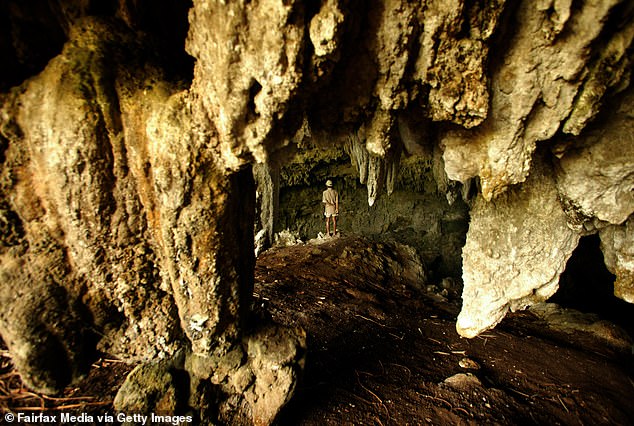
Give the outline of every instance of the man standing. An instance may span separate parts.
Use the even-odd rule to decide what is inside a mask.
[[[322,201],[325,207],[324,213],[326,222],[326,232],[329,237],[330,235],[330,221],[332,217],[333,229],[333,235],[337,235],[337,219],[339,207],[339,201],[338,192],[332,188],[333,184],[331,180],[327,180],[326,185],[327,189],[323,192]]]

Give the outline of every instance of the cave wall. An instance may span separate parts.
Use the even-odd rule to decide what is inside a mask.
[[[242,403],[221,405],[227,410],[238,409],[254,422],[269,423],[292,392],[306,339],[299,330],[282,332],[284,352],[268,351],[265,341],[275,331],[250,314],[254,251],[273,237],[282,197],[313,198],[299,192],[282,167],[296,161],[298,149],[313,144],[336,169],[305,168],[318,195],[324,178],[344,174],[338,182],[351,211],[342,226],[380,228],[400,227],[399,219],[384,214],[391,202],[411,212],[411,223],[424,252],[427,235],[439,236],[461,207],[447,208],[443,200],[466,199],[470,221],[462,253],[463,305],[456,328],[463,336],[474,336],[498,323],[509,309],[519,309],[552,296],[567,261],[582,236],[598,233],[607,268],[616,275],[615,295],[633,301],[632,225],[634,174],[631,74],[634,6],[628,0],[542,1],[400,0],[246,1],[40,0],[28,8],[17,0],[1,2],[0,51],[10,64],[0,70],[0,332],[28,385],[49,393],[80,376],[98,347],[130,361],[170,357],[183,348],[191,355],[181,368],[217,395],[238,395]],[[55,375],[46,358],[66,366],[64,376]],[[403,187],[433,180],[434,186],[404,192]],[[315,214],[303,200],[304,217]],[[278,365],[273,376],[266,372],[270,365]],[[377,218],[366,226],[361,218]]]
[[[66,42],[34,77],[25,71],[22,82],[2,94],[2,181],[2,238],[0,272],[0,333],[25,384],[37,391],[54,394],[81,377],[101,350],[128,362],[154,363],[160,359],[172,359],[202,396],[178,402],[178,406],[214,414],[206,422],[239,415],[255,423],[269,423],[292,392],[301,364],[306,338],[302,330],[282,329],[264,321],[255,321],[250,312],[253,282],[255,187],[250,163],[242,159],[239,167],[223,163],[223,145],[203,103],[191,84],[192,69],[170,63],[176,57],[186,57],[183,38],[178,53],[162,52],[164,39],[147,32],[139,15],[124,13],[131,4],[114,2],[96,11],[79,3],[61,2],[57,5],[79,11],[67,22],[54,15],[47,18],[65,30]],[[137,410],[121,398],[120,411]],[[14,42],[21,34],[10,33],[8,40]],[[156,413],[156,407],[146,406],[143,411]],[[165,20],[174,9],[165,7]]]

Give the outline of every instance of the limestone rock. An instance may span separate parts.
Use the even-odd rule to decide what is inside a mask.
[[[549,327],[568,333],[572,333],[576,331],[582,331],[590,334],[605,344],[625,353],[630,353],[633,343],[632,339],[625,330],[616,325],[601,319],[597,315],[583,313],[573,309],[566,309],[554,303],[538,303],[529,308],[530,312],[536,315],[546,321]]]
[[[586,218],[596,217],[602,221],[617,225],[624,223],[634,211],[634,196],[632,190],[634,186],[634,118],[632,112],[634,105],[634,90],[629,89],[619,103],[613,107],[615,110],[609,126],[595,126],[576,140],[575,145],[567,149],[557,163],[557,184],[563,199],[579,214]]]
[[[513,35],[500,67],[493,72],[490,111],[485,122],[474,131],[456,130],[442,136],[442,143],[445,147],[444,157],[448,176],[452,179],[464,182],[471,177],[480,176],[483,196],[487,201],[502,193],[510,185],[523,182],[529,173],[532,155],[536,147],[536,142],[550,139],[565,121],[575,106],[576,96],[584,82],[585,67],[592,44],[598,39],[612,9],[618,5],[618,0],[594,3],[588,1],[572,13],[571,2],[521,2],[517,12],[516,20],[522,24]],[[627,49],[628,43],[621,43],[620,51]]]
[[[139,365],[128,376],[118,392],[114,402],[115,409],[128,415],[153,413],[166,416],[189,415],[196,419],[197,424],[207,425],[218,424],[243,424],[266,425],[271,424],[281,409],[291,396],[304,365],[306,348],[306,335],[302,330],[285,328],[263,322],[244,337],[243,341],[224,354],[198,354],[191,352],[184,353],[180,352],[173,358]],[[189,383],[189,388],[182,386]]]
[[[178,387],[174,376],[175,370],[169,361],[142,364],[134,368],[118,391],[113,403],[115,410],[131,415],[136,414],[151,415],[152,413],[163,416],[175,416],[179,401],[183,397],[178,395]]]
[[[309,26],[309,35],[316,57],[323,57],[332,56],[340,45],[339,41],[342,33],[342,25],[345,18],[341,10],[337,0],[329,0],[322,3],[320,10],[311,20]]]
[[[616,277],[614,284],[614,295],[630,303],[634,303],[634,216],[632,216],[623,224],[618,226],[612,225],[601,230],[599,234],[601,239],[601,249],[604,255],[604,259],[606,266]]]
[[[274,245],[277,247],[286,247],[304,243],[298,236],[298,235],[293,233],[286,229],[275,234],[274,241]]]
[[[480,366],[477,362],[472,359],[467,357],[464,357],[460,359],[459,363],[458,363],[461,368],[472,370],[480,370]]]
[[[75,293],[65,285],[79,279],[66,268],[62,248],[51,240],[33,241],[28,254],[17,259],[5,254],[1,256],[0,281],[4,284],[0,288],[0,333],[10,352],[12,360],[24,383],[38,392],[51,393],[59,392],[70,382],[78,379],[86,373],[92,361],[96,336],[87,329],[91,319]]]
[[[412,247],[404,244],[396,243],[392,243],[396,254],[395,260],[389,259],[388,267],[392,269],[391,273],[393,277],[398,277],[402,278],[408,282],[421,287],[428,281],[428,272],[424,264],[416,250]]]
[[[241,345],[234,348],[225,355],[199,355],[192,353],[188,355],[185,361],[185,369],[189,374],[193,389],[188,403],[194,412],[201,413],[200,418],[204,420],[203,424],[216,424],[215,419],[223,424],[245,424],[266,425],[271,424],[283,406],[287,403],[293,392],[304,365],[306,348],[306,333],[299,329],[290,329],[263,323],[245,337]]]
[[[373,35],[368,41],[369,50],[373,53],[374,60],[377,64],[378,78],[375,84],[374,93],[380,103],[375,115],[382,115],[387,111],[400,109],[407,105],[413,93],[404,88],[406,73],[411,53],[409,47],[413,41],[417,16],[417,3],[400,0],[392,0],[384,3],[383,7],[379,8],[369,15],[368,28]],[[369,145],[369,150],[374,153],[379,154],[379,143]]]
[[[475,388],[482,387],[482,383],[476,376],[471,373],[458,373],[444,380],[440,385],[464,390]]]
[[[298,374],[303,370],[306,345],[306,334],[301,330],[292,330],[276,326],[259,328],[254,334],[250,335],[247,341],[247,352],[250,362],[250,367],[255,377],[254,387],[245,394],[252,411],[254,425],[266,425],[271,424],[280,409],[289,401],[298,380]]]
[[[352,163],[359,175],[360,182],[366,185],[368,196],[368,205],[372,207],[383,189],[385,188],[389,196],[394,190],[400,164],[402,149],[400,142],[395,142],[391,145],[388,143],[385,147],[380,142],[376,148],[382,153],[380,155],[374,154],[369,148],[373,140],[378,140],[383,141],[389,138],[385,135],[391,133],[391,128],[392,124],[389,124],[389,130],[383,129],[381,130],[373,129],[371,134],[366,145],[359,138],[357,134],[352,134],[349,138],[345,146],[346,151],[350,157]]]
[[[429,102],[432,118],[436,121],[449,120],[468,128],[479,125],[487,116],[489,108],[489,91],[485,60],[488,56],[488,47],[487,40],[493,35],[506,2],[502,0],[467,8],[464,1],[456,0],[449,1],[435,0],[426,3],[426,7],[421,16],[424,24],[419,37],[420,49],[416,63],[415,77],[430,85]]]
[[[626,85],[628,69],[632,63],[632,59],[627,54],[627,46],[631,46],[634,36],[634,22],[630,21],[622,23],[621,31],[613,34],[600,53],[598,58],[589,65],[589,74],[586,78],[570,117],[566,120],[562,130],[567,134],[579,135],[581,131],[599,112],[607,92],[611,89],[618,91],[624,89]],[[623,19],[627,13],[622,16],[618,16],[617,20]]]
[[[39,253],[35,241],[46,239],[63,248],[64,256],[51,256],[45,269],[65,271],[56,282],[69,293],[69,300],[81,299],[95,320],[72,328],[79,333],[96,327],[103,336],[99,347],[127,360],[144,360],[172,355],[187,335],[197,352],[224,351],[240,338],[240,319],[247,309],[246,298],[251,297],[253,254],[254,184],[250,169],[227,173],[212,149],[203,149],[209,142],[210,123],[193,96],[166,81],[166,76],[140,53],[138,58],[148,61],[139,67],[132,59],[141,49],[130,30],[106,19],[86,18],[75,23],[63,53],[49,63],[46,70],[3,99],[3,138],[8,138],[7,161],[3,163],[2,194],[11,194],[4,216],[20,220],[7,228],[15,236],[3,243],[22,248],[7,251],[1,267],[26,261]],[[50,348],[42,345],[31,358],[46,358]],[[12,279],[2,281],[3,294],[18,282]],[[59,387],[60,383],[39,385],[47,389]],[[51,304],[51,315],[56,316],[57,304]],[[2,321],[14,321],[6,311]],[[230,246],[218,247],[222,237]]]
[[[173,95],[165,105],[149,118],[147,128],[147,163],[152,172],[149,177],[146,205],[152,206],[157,248],[161,261],[161,266],[173,295],[178,311],[181,327],[192,343],[194,352],[201,353],[226,350],[240,337],[239,323],[235,321],[243,313],[245,298],[250,296],[252,278],[247,275],[254,263],[253,226],[255,187],[252,171],[248,168],[235,173],[225,173],[213,150],[204,148],[209,143],[208,136],[197,123],[206,123],[204,116],[191,94],[183,92]],[[146,176],[140,175],[139,180],[145,180]]]
[[[547,299],[557,291],[559,278],[579,239],[579,234],[568,227],[567,218],[559,202],[551,168],[545,164],[541,158],[536,157],[530,177],[520,188],[515,188],[493,201],[487,202],[481,197],[477,198],[471,209],[471,221],[463,254],[463,305],[456,324],[458,332],[465,337],[472,337],[500,322],[508,310],[518,310]]]
[[[270,247],[274,241],[274,227],[279,211],[280,166],[269,163],[257,164],[253,167],[253,172],[257,187],[256,196],[256,205],[258,209],[256,213],[255,235],[255,252],[256,256],[263,251]]]
[[[303,6],[299,1],[283,2],[275,0],[265,0],[247,3],[203,0],[194,2],[190,14],[190,27],[186,46],[189,53],[197,58],[193,89],[218,133],[220,145],[219,150],[225,167],[235,170],[254,158],[258,162],[265,162],[268,154],[263,143],[273,130],[275,122],[283,116],[296,92],[301,79],[302,53],[305,37]]]
[[[139,82],[136,78],[163,79],[162,74],[148,63],[141,75],[132,75],[128,67],[135,63],[113,66],[114,58],[122,58],[139,47],[125,28],[104,19],[87,18],[78,21],[69,33],[70,39],[60,56],[50,61],[45,70],[3,99],[2,112],[3,137],[8,140],[0,190],[6,196],[8,217],[17,219],[23,234],[3,256],[2,270],[25,262],[43,265],[25,274],[31,282],[41,282],[42,271],[54,271],[52,281],[66,293],[68,299],[80,301],[67,312],[72,316],[74,308],[90,312],[93,318],[72,326],[75,333],[81,333],[96,327],[105,337],[99,344],[101,348],[124,358],[135,359],[173,353],[180,334],[170,297],[161,286],[156,255],[148,238],[148,225],[134,177],[129,172],[127,152],[136,148],[132,143],[126,149],[123,138],[122,115],[120,107]],[[10,291],[20,281],[9,271],[13,278],[1,281],[2,292]],[[40,315],[64,318],[66,314],[55,304],[50,304],[50,313]],[[47,347],[34,346],[35,357],[47,358]],[[161,96],[157,92],[148,97],[148,105]],[[48,257],[46,247],[58,247]],[[13,322],[13,318],[4,316],[2,321]],[[18,349],[10,346],[12,354]]]
[[[377,3],[337,0],[304,3],[298,0],[219,1],[193,0],[188,19],[170,26],[147,24],[155,14],[170,22],[166,12],[185,7],[148,2],[107,1],[38,2],[33,22],[52,36],[47,44],[25,25],[26,9],[16,0],[0,2],[10,24],[0,27],[0,51],[8,65],[2,68],[0,105],[0,331],[28,384],[49,393],[80,376],[89,352],[98,348],[133,362],[169,358],[184,346],[199,360],[191,364],[193,408],[207,398],[248,421],[269,423],[292,392],[301,364],[302,333],[270,327],[254,332],[247,326],[252,295],[254,252],[254,218],[258,215],[258,251],[270,243],[276,229],[277,177],[291,186],[320,184],[334,171],[341,171],[342,193],[354,199],[357,177],[368,191],[349,213],[350,227],[381,235],[391,232],[409,244],[415,237],[431,259],[453,257],[464,236],[466,207],[447,208],[462,194],[467,201],[481,190],[473,204],[464,255],[464,303],[457,328],[468,337],[494,325],[508,309],[517,309],[550,296],[581,232],[600,232],[607,264],[617,275],[617,294],[631,299],[631,93],[627,93],[634,35],[631,1],[619,0],[575,2],[567,0],[468,2],[461,0],[387,0]],[[298,155],[307,165],[290,174],[281,165],[305,138],[320,149]],[[617,92],[623,97],[611,131],[599,112]],[[537,143],[556,138],[562,143],[550,146],[557,160],[556,179]],[[295,214],[322,223],[312,201],[294,205]],[[68,373],[59,377],[45,359],[59,360]],[[186,42],[157,34],[187,31]],[[562,142],[561,132],[580,137]],[[41,318],[56,325],[44,331]],[[384,190],[393,197],[389,202],[379,197]],[[98,330],[98,342],[92,341],[91,329]]]
[[[633,281],[634,269],[634,256],[630,248],[633,244],[631,218],[634,213],[634,196],[632,190],[634,186],[634,142],[632,138],[634,122],[631,111],[634,103],[634,90],[628,89],[613,107],[614,113],[609,125],[595,125],[578,138],[575,147],[563,143],[563,149],[556,151],[559,158],[556,164],[556,176],[558,189],[564,206],[569,218],[569,224],[580,232],[599,232],[602,242],[601,246],[607,268],[616,275],[615,288],[615,295],[631,303],[634,299]]]

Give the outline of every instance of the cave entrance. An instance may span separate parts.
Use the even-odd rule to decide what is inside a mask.
[[[600,248],[600,237],[596,234],[581,238],[577,247],[568,261],[565,270],[560,278],[559,289],[548,301],[586,313],[593,313],[622,327],[632,336],[634,332],[634,326],[631,319],[634,315],[634,305],[624,301],[614,296],[614,286],[615,276],[609,271],[605,265],[602,252]]]

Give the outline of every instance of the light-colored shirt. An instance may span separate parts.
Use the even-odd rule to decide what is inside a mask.
[[[338,192],[332,188],[328,188],[323,192],[322,203],[329,205],[332,205],[338,207]]]

